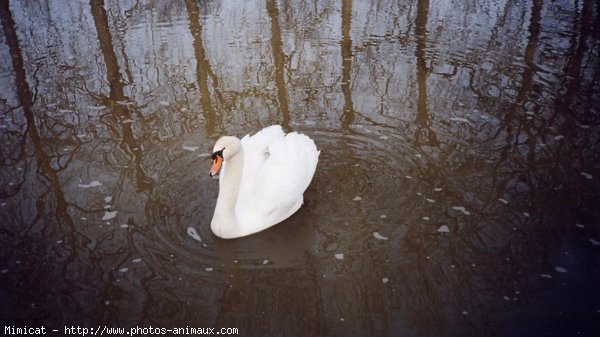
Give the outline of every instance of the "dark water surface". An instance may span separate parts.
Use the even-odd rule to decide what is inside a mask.
[[[151,1],[2,1],[0,8],[0,320],[4,326],[44,327],[64,333],[64,326],[92,328],[236,328],[241,336],[600,336],[600,6],[594,0],[468,1]],[[207,175],[213,143],[221,134],[243,135],[273,124],[310,135],[322,151],[315,178],[305,194],[306,205],[288,221],[255,236],[231,241],[216,239],[208,229],[219,185]]]

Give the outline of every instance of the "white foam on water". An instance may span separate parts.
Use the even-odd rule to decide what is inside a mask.
[[[199,235],[195,229],[196,228],[190,227],[188,227],[187,230],[187,234],[195,240],[201,242],[202,240],[201,236]]]
[[[106,211],[102,219],[103,220],[109,220],[115,218],[118,212],[119,211]]]
[[[466,215],[470,215],[471,213],[468,211],[467,211],[465,207],[461,206],[453,206],[452,208],[455,210],[459,211]]]
[[[93,181],[88,184],[78,184],[79,187],[86,188],[101,186],[103,184],[98,181]]]
[[[388,237],[386,237],[382,235],[378,232],[373,232],[373,237],[378,240],[388,240]]]
[[[461,117],[451,117],[450,120],[453,121],[457,122],[470,123],[470,121],[465,118]]]
[[[444,225],[440,226],[437,230],[437,232],[444,233],[449,233],[450,231],[447,225]]]

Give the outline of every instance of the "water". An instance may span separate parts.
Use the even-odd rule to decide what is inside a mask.
[[[111,3],[93,0],[86,2],[2,2],[0,45],[0,159],[0,316],[5,327],[45,327],[50,333],[63,334],[65,326],[95,328],[235,328],[243,336],[532,336],[600,335],[600,212],[599,115],[600,111],[599,8],[595,1],[544,1],[467,3],[439,1],[194,2],[143,1]],[[211,146],[221,134],[245,135],[275,123],[310,135],[322,151],[317,171],[300,212],[278,226],[251,237],[228,241],[215,238],[209,228],[219,183],[208,176]]]

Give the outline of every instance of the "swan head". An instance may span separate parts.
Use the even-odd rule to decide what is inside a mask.
[[[230,136],[223,136],[216,142],[213,148],[212,157],[213,162],[209,174],[211,177],[217,174],[219,171],[223,162],[235,156],[239,152],[241,148],[241,144],[240,140],[236,137]]]

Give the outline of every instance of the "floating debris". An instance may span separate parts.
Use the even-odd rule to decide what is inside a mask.
[[[142,259],[140,258],[136,258],[131,261],[134,263],[138,263],[142,261]]]
[[[449,233],[450,231],[447,225],[444,225],[440,226],[437,230],[437,232],[442,233]]]
[[[509,203],[508,200],[501,198],[500,198],[497,200],[504,204],[508,204]]]
[[[103,184],[98,181],[93,181],[88,184],[78,184],[79,187],[86,188],[101,186]]]
[[[120,227],[124,229],[128,228],[130,226],[127,224],[121,224]]]
[[[430,217],[426,216],[424,216],[421,218],[425,221],[431,220],[430,219]]]
[[[343,260],[344,258],[344,254],[342,253],[337,253],[336,255],[335,253],[335,258],[339,260]]]
[[[434,188],[435,193],[436,192],[439,192],[443,190],[442,188],[436,187],[438,188]]]
[[[373,232],[373,234],[372,234],[375,239],[380,240],[388,240],[388,237],[386,237],[382,235],[378,232]]]
[[[162,105],[164,106],[168,106],[171,104],[167,101],[161,100],[163,101],[158,102]]]
[[[389,282],[389,278],[385,277],[383,279],[382,277],[382,282],[385,284]]]
[[[359,201],[363,199],[359,196],[357,196],[353,198],[353,201]]]
[[[107,204],[108,203],[112,201],[112,197],[110,196],[108,196],[104,198],[104,200]]]
[[[522,216],[529,217],[530,217],[530,213],[526,212],[521,213],[524,215]]]
[[[578,223],[574,225],[576,226],[576,227],[584,229],[582,228],[585,228],[585,225]]]
[[[387,217],[387,215],[385,214],[383,214],[381,215],[380,216],[381,219],[386,219]]]
[[[409,175],[406,175],[405,178],[408,179],[413,179],[413,177]]]
[[[126,119],[120,122],[123,124],[128,124],[136,122],[132,119]]]
[[[553,138],[558,141],[559,141],[564,138],[566,137],[563,135],[558,135]]]
[[[553,269],[557,272],[563,273],[567,273],[567,269],[563,267],[557,266]]]
[[[593,245],[598,246],[600,245],[600,241],[598,241],[592,238],[589,238],[589,240]]]
[[[201,242],[202,240],[201,236],[199,235],[195,229],[196,228],[190,227],[188,227],[187,230],[187,234],[195,240]]]
[[[200,148],[197,146],[190,146],[184,145],[181,147],[185,150],[193,152],[197,151]]]
[[[106,211],[102,219],[103,220],[109,220],[115,218],[118,211]]]
[[[581,172],[580,174],[585,177],[585,178],[589,180],[593,178],[592,174],[590,174],[585,172]]]
[[[207,267],[206,266],[205,271],[210,272],[214,270],[215,269],[211,267]]]
[[[452,208],[455,210],[459,211],[466,215],[470,215],[471,213],[468,211],[467,211],[465,207],[461,206],[453,206]]]
[[[262,264],[265,265],[269,264],[269,260],[267,259],[266,259],[262,261]]]
[[[128,271],[129,269],[125,267],[124,267],[120,269],[119,268],[119,272],[124,273]]]
[[[539,275],[543,278],[550,279],[552,278],[552,276],[548,274],[543,274],[543,273]]]
[[[426,198],[426,201],[430,203],[434,203],[437,201],[435,200],[430,198]]]
[[[0,269],[0,273],[4,274],[8,273],[9,270],[5,268],[1,270]]]

